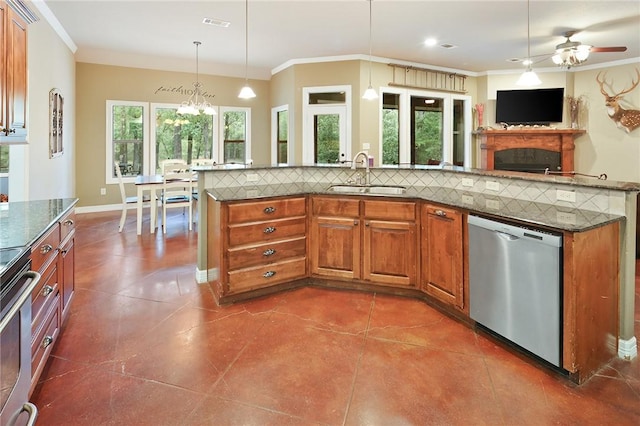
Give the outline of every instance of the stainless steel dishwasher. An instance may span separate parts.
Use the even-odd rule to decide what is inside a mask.
[[[473,320],[554,365],[561,367],[562,272],[562,235],[539,230],[515,226],[471,215],[468,217],[470,316]]]

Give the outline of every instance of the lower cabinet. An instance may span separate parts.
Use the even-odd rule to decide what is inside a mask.
[[[421,214],[422,239],[421,243],[422,269],[421,289],[431,296],[446,304],[461,310],[465,308],[464,303],[463,248],[463,213],[455,209],[427,203],[422,205]]]
[[[220,202],[209,196],[207,200],[208,227],[207,252],[208,268],[217,271],[217,277],[214,281],[214,291],[218,302],[224,302],[226,298],[239,294],[250,292],[289,282],[307,276],[306,235],[306,197],[290,197],[256,201]]]
[[[331,278],[362,280],[378,284],[408,287],[415,287],[417,283],[417,255],[418,251],[417,222],[417,208],[415,202],[390,200],[377,200],[341,197],[325,197],[317,196],[311,198],[312,212],[310,236],[311,248],[311,274]]]

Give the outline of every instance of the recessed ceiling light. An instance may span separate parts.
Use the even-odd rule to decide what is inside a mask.
[[[207,18],[205,17],[202,22],[203,24],[216,26],[226,28],[230,26],[232,24],[228,21],[226,21],[214,18]]]
[[[428,47],[434,46],[437,44],[437,40],[434,38],[428,38],[424,41],[424,45]]]
[[[505,61],[509,62],[520,62],[523,60],[520,58],[510,58]]]
[[[434,104],[436,102],[435,99],[425,99],[424,103],[427,104]]]

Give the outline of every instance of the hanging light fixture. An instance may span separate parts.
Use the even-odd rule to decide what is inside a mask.
[[[532,63],[530,51],[530,2],[531,1],[527,0],[527,47],[528,51],[527,55],[527,59],[525,63],[527,67],[526,71],[521,75],[516,84],[522,86],[533,86],[541,84],[540,80],[532,68]]]
[[[255,93],[250,87],[248,81],[248,0],[245,0],[245,86],[241,90],[238,97],[242,99],[249,99],[257,97]]]
[[[183,115],[199,115],[201,110],[204,114],[211,115],[215,115],[216,111],[212,105],[208,103],[201,92],[202,85],[199,82],[198,55],[198,49],[201,42],[199,41],[194,41],[193,43],[196,47],[196,80],[193,84],[194,88],[193,92],[187,101],[181,103],[180,107],[177,109],[177,113]]]
[[[577,44],[577,46],[563,49],[557,49],[555,54],[551,58],[554,63],[562,68],[570,69],[573,66],[579,65],[587,60],[592,46],[580,44],[579,42],[569,42]]]
[[[373,89],[371,81],[372,61],[372,0],[368,0],[369,2],[369,84],[366,90],[363,95],[363,99],[368,100],[373,100],[378,98],[377,92]]]

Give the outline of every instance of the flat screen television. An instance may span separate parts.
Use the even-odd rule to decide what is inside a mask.
[[[509,125],[548,125],[552,123],[562,122],[563,116],[564,88],[548,88],[546,89],[514,90],[498,90],[496,101],[496,123],[505,123]]]

